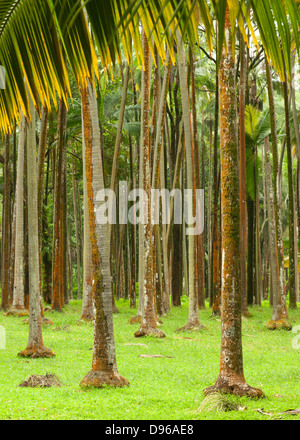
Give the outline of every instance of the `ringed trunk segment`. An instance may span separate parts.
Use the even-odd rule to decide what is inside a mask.
[[[251,315],[248,309],[247,298],[247,211],[246,196],[247,192],[246,187],[246,148],[245,125],[245,114],[246,94],[247,72],[247,64],[244,39],[241,33],[239,31],[240,51],[240,58],[241,62],[240,73],[240,103],[239,107],[240,143],[240,201],[241,219],[240,223],[241,239],[241,278],[242,312],[244,316],[251,316]]]
[[[87,88],[81,90],[84,131],[86,177],[90,234],[90,239],[92,258],[92,272],[94,292],[95,319],[94,330],[94,339],[92,369],[81,382],[81,386],[101,387],[104,385],[121,386],[128,385],[128,381],[118,374],[117,368],[113,328],[112,297],[109,256],[109,240],[106,225],[101,225],[96,222],[96,218],[97,194],[99,190],[104,189],[104,184],[101,152],[99,147],[100,143],[100,136],[97,106],[97,100],[93,86],[90,82]]]
[[[225,20],[225,34],[227,41],[227,52],[223,49],[219,71],[220,99],[221,162],[221,189],[222,211],[222,263],[221,318],[222,322],[221,339],[220,370],[215,386],[205,389],[206,394],[215,391],[244,395],[248,395],[252,397],[263,397],[262,391],[251,387],[246,383],[243,372],[243,362],[241,328],[241,271],[239,255],[240,255],[240,188],[238,162],[238,149],[236,119],[236,101],[235,74],[231,33],[229,9],[227,4]]]
[[[62,312],[62,308],[64,305],[64,262],[63,229],[63,181],[64,159],[65,150],[64,133],[66,121],[66,107],[62,99],[59,106],[58,125],[58,138],[56,166],[55,193],[55,210],[54,233],[54,247],[53,280],[52,303],[52,310]]]
[[[193,217],[196,213],[196,196],[195,161],[194,149],[192,133],[192,117],[189,106],[189,92],[187,75],[185,63],[186,56],[185,55],[184,45],[179,31],[177,31],[178,49],[178,67],[182,101],[182,116],[185,138],[185,146],[187,173],[187,189],[191,190],[193,195]],[[188,256],[189,265],[188,278],[189,300],[189,315],[187,325],[187,327],[194,327],[200,324],[199,318],[198,295],[197,263],[196,242],[196,236],[192,235],[189,235],[188,240]]]
[[[16,229],[15,240],[15,254],[14,275],[13,298],[12,308],[19,313],[21,311],[25,311],[24,298],[23,266],[24,264],[23,252],[24,234],[24,208],[23,204],[24,196],[24,149],[26,128],[26,124],[24,115],[22,111],[21,116],[21,121],[19,127],[18,157],[17,168],[16,191],[15,199],[16,207],[15,225]]]
[[[142,94],[143,105],[142,106],[141,153],[143,161],[143,168],[142,172],[143,178],[143,188],[147,195],[147,222],[143,226],[144,248],[144,257],[145,261],[143,291],[143,305],[140,329],[134,335],[138,337],[151,335],[164,338],[165,334],[157,328],[157,319],[155,307],[155,288],[153,272],[153,266],[154,250],[153,246],[154,240],[151,219],[151,179],[150,156],[149,121],[150,91],[150,52],[146,34],[143,30],[142,40],[143,39],[144,62]]]
[[[279,260],[278,255],[279,250],[277,244],[275,206],[274,207],[275,194],[273,190],[271,174],[270,151],[269,138],[266,138],[264,143],[265,153],[265,162],[267,190],[267,198],[269,217],[269,221],[270,253],[271,286],[273,297],[273,311],[272,318],[266,325],[267,329],[274,330],[280,328],[291,330],[292,326],[288,322],[286,318],[286,310],[285,303],[282,302]]]
[[[30,107],[31,121],[27,120],[27,185],[29,197],[27,201],[28,205],[28,249],[29,271],[29,335],[27,348],[19,353],[19,356],[32,357],[51,357],[55,356],[54,352],[50,349],[44,347],[42,332],[42,313],[41,302],[39,262],[38,218],[38,199],[37,180],[36,157],[36,143],[35,108],[29,93],[29,97]]]

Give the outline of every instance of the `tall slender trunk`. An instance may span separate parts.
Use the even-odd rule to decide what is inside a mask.
[[[260,225],[259,221],[260,217],[260,213],[259,206],[260,208],[259,199],[259,189],[257,159],[257,149],[256,147],[254,159],[255,189],[255,217],[256,215],[255,224],[255,235],[256,239],[255,248],[256,253],[255,258],[256,287],[256,294],[253,302],[257,305],[261,305],[262,289],[262,278],[261,255],[260,231]]]
[[[212,230],[211,268],[211,286],[210,291],[211,295],[210,300],[210,306],[212,306],[212,315],[220,315],[221,313],[220,309],[221,301],[221,282],[220,278],[219,255],[220,239],[218,225],[218,203],[220,187],[219,183],[220,177],[218,170],[218,136],[219,114],[219,82],[218,71],[216,75],[215,111],[214,122],[214,143],[213,166],[213,180],[214,184],[213,189],[213,207]]]
[[[271,69],[266,58],[266,72],[268,91],[269,105],[270,111],[271,133],[272,152],[273,162],[273,184],[274,202],[275,216],[276,238],[278,253],[280,276],[280,295],[283,297],[284,283],[284,256],[283,252],[282,229],[281,202],[280,168],[278,165],[278,157],[277,134],[275,106],[273,86],[271,74]],[[287,316],[287,312],[285,304],[285,298],[283,298],[283,310],[285,316]]]
[[[277,244],[276,224],[275,209],[275,205],[274,201],[276,197],[274,193],[271,174],[270,153],[269,139],[267,137],[264,144],[265,150],[265,164],[266,180],[267,192],[268,214],[269,233],[270,265],[271,287],[273,306],[273,313],[272,320],[269,321],[266,326],[270,329],[282,328],[291,329],[290,325],[286,320],[284,309],[284,304],[282,300],[282,294],[280,278],[280,270],[278,254],[279,250]]]
[[[31,121],[27,121],[27,182],[28,196],[27,200],[28,208],[28,249],[29,271],[29,334],[28,343],[26,349],[20,352],[18,356],[27,357],[50,357],[55,356],[54,352],[50,349],[44,346],[42,334],[42,323],[41,296],[40,284],[39,255],[39,233],[38,210],[38,197],[37,174],[36,147],[36,133],[35,110],[33,102],[29,95]]]
[[[149,118],[149,109],[150,101],[149,97],[150,85],[150,56],[149,47],[146,34],[143,30],[142,38],[144,57],[143,83],[142,94],[143,105],[142,109],[141,150],[140,154],[143,156],[143,188],[147,197],[143,202],[146,215],[145,216],[146,224],[143,225],[145,267],[143,285],[143,309],[140,330],[134,333],[136,337],[151,335],[164,338],[165,334],[157,328],[157,320],[155,308],[155,289],[153,271],[153,260],[154,256],[153,239],[153,235],[151,219],[151,179],[150,156]]]
[[[4,185],[3,208],[3,216],[2,238],[3,236],[2,245],[2,284],[1,295],[2,293],[1,309],[6,310],[9,306],[9,298],[10,294],[9,290],[10,282],[10,245],[11,247],[10,238],[11,200],[10,189],[10,135],[6,133],[5,140],[5,151],[4,174]]]
[[[56,173],[55,184],[55,202],[54,207],[55,211],[54,216],[54,237],[53,260],[52,310],[61,312],[64,305],[64,259],[63,226],[63,182],[65,146],[64,133],[66,125],[66,108],[62,99],[59,104],[58,127],[58,136],[55,173]]]
[[[196,182],[196,188],[201,190],[200,168],[199,147],[198,139],[197,120],[196,92],[195,83],[195,70],[194,57],[192,52],[190,49],[190,58],[191,80],[192,109],[193,133],[193,142],[194,150]],[[195,275],[197,276],[198,294],[198,305],[200,309],[205,309],[205,270],[204,247],[204,232],[195,237],[197,270]],[[201,143],[202,153],[204,152],[204,140],[202,135],[201,139]],[[202,112],[202,131],[203,133],[204,117]],[[202,159],[202,167],[203,165],[203,157]],[[204,180],[204,176],[202,176],[202,180]],[[204,216],[204,212],[200,214]],[[205,189],[203,184],[202,189]]]
[[[23,267],[24,263],[23,255],[24,245],[24,151],[26,124],[24,116],[22,112],[22,116],[19,128],[18,155],[17,168],[16,190],[15,194],[16,212],[16,223],[15,246],[14,284],[13,293],[13,309],[23,310],[25,308],[24,301],[24,283],[23,279],[24,269]]]
[[[263,395],[261,390],[250,387],[245,380],[243,370],[243,363],[241,329],[241,292],[240,287],[241,279],[240,254],[240,191],[238,161],[238,144],[237,139],[235,69],[233,54],[232,39],[229,9],[227,4],[225,16],[225,36],[228,50],[223,49],[219,68],[220,94],[220,122],[221,144],[221,186],[222,208],[222,284],[221,299],[222,303],[221,314],[222,327],[221,334],[221,345],[220,372],[215,386],[205,389],[206,393],[218,391],[240,395],[248,395],[254,397],[259,397]]]
[[[39,142],[38,160],[37,169],[37,174],[38,184],[37,182],[38,190],[38,206],[39,240],[39,253],[40,275],[40,284],[42,288],[42,237],[44,208],[43,204],[44,190],[44,180],[45,160],[47,141],[48,115],[48,109],[43,106],[42,112],[40,133]]]
[[[240,212],[241,220],[240,224],[241,232],[240,230],[241,242],[241,285],[242,311],[243,315],[249,316],[247,301],[247,214],[246,191],[246,148],[245,125],[245,113],[246,91],[247,71],[245,47],[245,43],[242,35],[240,32],[240,86],[239,109],[239,129],[240,151],[240,202],[241,214]]]
[[[291,89],[290,89],[292,105],[293,117],[294,126],[296,142],[297,150],[297,165],[296,180],[297,214],[298,236],[298,245],[295,246],[296,262],[298,259],[298,255],[300,239],[300,133],[299,128],[298,115],[296,101],[296,90],[295,88],[296,84],[294,84],[295,78],[294,68],[295,64],[295,60],[296,54],[293,54],[292,57],[293,71],[291,81]],[[296,301],[300,301],[300,296],[299,285],[298,287],[297,296]],[[299,275],[297,275],[297,276],[299,280]]]
[[[187,189],[192,192],[192,211],[193,217],[195,217],[196,211],[195,165],[194,150],[192,134],[191,117],[189,105],[189,96],[187,74],[185,63],[185,54],[184,45],[181,37],[179,31],[177,31],[178,51],[178,66],[181,92],[182,108],[182,114],[184,129],[185,144],[187,175]],[[188,237],[188,275],[189,297],[189,314],[187,324],[179,330],[199,329],[204,328],[199,319],[198,295],[197,276],[196,278],[197,268],[197,261],[195,257],[196,241],[196,237],[190,234]]]
[[[75,180],[75,173],[74,158],[72,161],[72,179],[73,201],[73,208],[75,224],[76,246],[76,250],[77,272],[77,300],[81,299],[81,278],[80,274],[81,264],[80,245],[79,228],[79,217],[77,201],[77,188]],[[85,172],[83,168],[83,178],[84,192],[85,190],[85,184],[86,186],[85,177]],[[84,138],[83,140],[83,155],[84,153]],[[89,261],[90,264],[90,258]],[[83,294],[84,297],[84,291]]]
[[[288,191],[289,197],[288,201],[289,233],[289,308],[297,308],[297,299],[299,288],[298,265],[297,245],[296,222],[295,197],[293,183],[293,166],[291,140],[290,119],[290,110],[288,88],[288,79],[285,71],[285,80],[283,84],[285,111],[286,133],[286,145],[288,169]]]
[[[112,299],[111,281],[109,252],[109,241],[107,225],[102,225],[96,221],[97,195],[100,190],[104,190],[104,180],[101,151],[99,147],[100,143],[100,135],[98,111],[96,95],[94,87],[88,80],[88,87],[81,90],[83,122],[84,126],[85,158],[90,235],[92,262],[92,273],[94,288],[95,322],[94,331],[94,339],[92,369],[84,378],[81,382],[82,386],[104,387],[104,385],[121,386],[128,385],[128,381],[118,373],[116,361],[115,346],[113,328]]]
[[[83,145],[83,188],[84,222],[83,228],[84,228],[83,262],[83,293],[82,310],[81,319],[88,320],[93,320],[95,315],[93,298],[94,294],[94,290],[92,270],[92,257],[90,235],[89,212],[87,189],[86,162],[85,164],[85,150],[84,127],[83,123]],[[80,256],[77,255],[77,265],[80,264]],[[74,207],[76,202],[76,194],[74,193]],[[78,238],[78,253],[79,251],[79,236]],[[74,182],[74,190],[75,192],[75,180]]]

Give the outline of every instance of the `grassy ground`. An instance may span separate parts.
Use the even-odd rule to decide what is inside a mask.
[[[103,389],[82,390],[79,385],[80,381],[90,369],[92,356],[93,325],[79,320],[81,303],[74,300],[62,313],[46,313],[53,321],[55,325],[43,328],[45,345],[55,351],[56,357],[52,359],[39,359],[29,360],[18,358],[17,353],[26,347],[28,334],[28,325],[22,323],[25,318],[0,316],[0,324],[6,329],[6,350],[0,350],[0,419],[79,419],[130,420],[147,419],[151,420],[168,419],[265,419],[280,417],[284,419],[300,418],[300,416],[277,415],[279,412],[294,408],[300,408],[300,349],[292,348],[292,340],[296,335],[291,332],[267,330],[264,326],[271,316],[271,311],[267,305],[252,308],[253,317],[243,320],[243,338],[245,377],[250,385],[261,388],[266,395],[265,399],[257,401],[246,398],[238,399],[231,396],[232,400],[247,408],[243,411],[198,413],[197,409],[203,399],[202,389],[213,384],[218,376],[221,320],[210,317],[209,309],[200,312],[201,321],[209,330],[193,333],[176,334],[175,330],[186,323],[188,311],[187,301],[179,308],[175,308],[164,318],[161,327],[168,337],[162,339],[146,338],[136,339],[133,335],[140,324],[129,325],[128,320],[135,313],[129,309],[128,301],[121,300],[117,303],[120,313],[114,317],[118,371],[130,381],[130,387],[122,389],[107,388]],[[60,388],[20,388],[19,384],[33,374],[42,374],[55,373],[65,385]],[[300,325],[300,309],[290,312],[290,322],[294,325]],[[167,358],[140,358],[140,354],[159,354],[173,357]],[[274,417],[254,411],[263,408],[264,412],[274,414]],[[147,346],[125,345],[141,343]]]

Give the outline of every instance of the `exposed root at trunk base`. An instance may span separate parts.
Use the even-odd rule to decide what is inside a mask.
[[[129,323],[132,324],[137,323],[141,323],[141,316],[139,315],[137,315],[129,319]]]
[[[23,387],[30,387],[35,388],[35,387],[39,388],[50,387],[61,387],[62,384],[59,378],[54,374],[49,374],[47,372],[45,376],[41,375],[33,375],[29,377],[26,381],[23,382],[18,386]]]
[[[236,395],[241,397],[246,396],[257,399],[265,397],[264,393],[260,389],[249,386],[246,382],[242,380],[235,382],[230,382],[222,378],[219,378],[214,386],[206,388],[203,392],[206,396],[213,393],[230,394]]]
[[[46,358],[55,357],[55,354],[52,349],[51,349],[44,347],[39,347],[29,348],[27,347],[26,349],[18,353],[18,356],[32,358]]]
[[[53,321],[45,317],[42,317],[41,320],[41,324],[44,325],[53,325]],[[24,320],[23,323],[24,324],[29,324],[29,318],[28,318]]]
[[[161,338],[166,337],[165,333],[159,329],[157,328],[141,328],[140,330],[134,333],[135,338],[136,337],[153,336],[159,338]]]
[[[89,314],[85,315],[82,315],[80,319],[80,320],[87,321],[92,321],[94,320],[94,316],[92,315],[88,315]]]
[[[113,304],[112,309],[113,313],[116,314],[120,313],[117,307]]]
[[[122,387],[129,386],[129,381],[122,376],[116,372],[107,372],[95,371],[91,370],[83,379],[79,384],[83,387],[88,387],[101,388],[105,386]]]
[[[221,312],[218,308],[217,310],[212,310],[211,316],[214,317],[219,317],[221,316]]]
[[[284,318],[279,320],[273,321],[275,320],[270,320],[266,325],[266,327],[270,330],[283,329],[288,331],[292,330],[292,325]]]
[[[25,309],[21,309],[13,308],[4,314],[4,316],[17,316],[21,317],[30,315],[29,314],[29,311]]]
[[[42,317],[41,322],[42,320],[42,325],[53,325],[53,321],[45,317]]]
[[[242,316],[246,318],[249,318],[253,316],[249,311],[245,312],[242,312]]]
[[[207,330],[207,328],[199,322],[199,323],[188,322],[186,325],[176,330],[176,332],[187,331],[192,332],[204,330]]]

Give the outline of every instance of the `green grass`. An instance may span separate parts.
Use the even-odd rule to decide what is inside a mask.
[[[65,308],[63,313],[46,313],[53,321],[55,325],[43,328],[45,346],[52,348],[56,354],[56,358],[27,360],[18,357],[17,353],[27,346],[28,325],[22,323],[25,318],[0,316],[0,323],[6,330],[6,350],[0,350],[0,419],[73,419],[130,420],[147,419],[151,420],[168,419],[267,419],[271,416],[259,414],[255,409],[262,408],[278,417],[278,413],[293,408],[300,408],[300,350],[292,348],[292,339],[296,336],[292,332],[267,330],[264,326],[271,316],[271,311],[267,304],[252,308],[253,317],[243,320],[244,367],[246,380],[250,385],[261,388],[266,395],[265,399],[257,401],[246,398],[229,397],[247,410],[222,413],[212,412],[198,413],[197,409],[204,397],[201,391],[208,386],[213,385],[218,375],[221,321],[210,317],[210,309],[200,312],[200,320],[209,330],[192,333],[177,334],[175,330],[187,323],[188,303],[184,300],[182,307],[173,309],[163,320],[161,327],[168,337],[163,339],[147,338],[136,339],[133,334],[139,328],[139,324],[131,325],[127,322],[134,313],[129,307],[128,301],[121,300],[117,303],[120,313],[114,317],[118,371],[130,381],[130,387],[121,389],[110,388],[82,390],[78,384],[90,369],[92,357],[93,324],[79,321],[81,303],[75,301]],[[46,374],[55,373],[65,385],[61,388],[36,389],[17,387],[32,374]],[[300,325],[300,309],[290,312],[290,322],[294,325]],[[156,354],[172,356],[174,358],[140,358],[139,354]],[[143,343],[148,347],[124,345],[128,343]],[[291,419],[300,417],[283,415],[283,419]],[[181,339],[183,336],[194,339]]]

